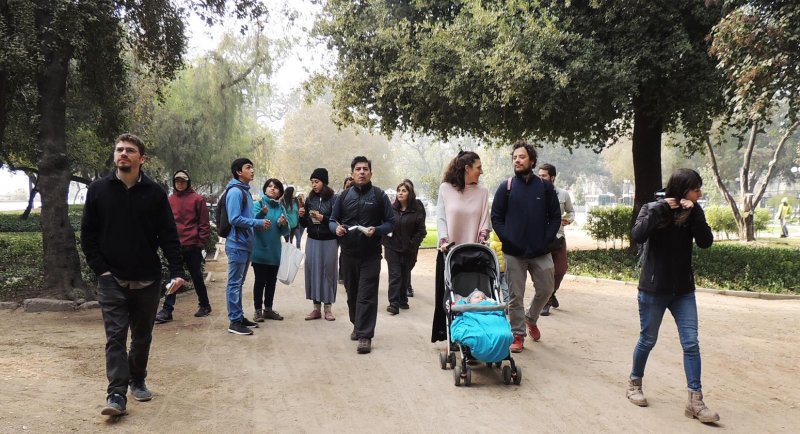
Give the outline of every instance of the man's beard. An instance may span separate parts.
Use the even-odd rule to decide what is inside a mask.
[[[132,171],[132,167],[130,166],[118,166],[117,168],[120,172],[129,173]]]
[[[515,170],[515,175],[527,175],[531,173],[532,173],[532,166],[528,166],[530,167],[519,169],[519,170],[515,167],[514,172]]]

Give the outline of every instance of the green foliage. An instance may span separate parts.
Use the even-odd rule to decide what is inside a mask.
[[[736,243],[717,243],[708,249],[694,249],[693,261],[697,286],[719,289],[780,293],[791,292],[800,294],[800,262],[796,260],[798,252],[796,249],[753,246]],[[599,250],[578,250],[569,252],[570,268],[569,272],[575,274],[629,281],[638,281],[636,267],[637,257],[622,249]]]
[[[215,224],[211,224],[211,233],[207,242],[204,248],[208,255],[213,255],[217,249],[217,244],[220,238],[219,237],[217,228]]]
[[[707,222],[713,231],[716,233],[718,238],[721,233],[725,234],[726,239],[731,239],[731,235],[738,237],[738,227],[732,209],[728,206],[709,206],[704,209]],[[766,230],[768,225],[771,220],[771,216],[768,210],[760,208],[755,211],[753,226],[756,233]]]
[[[40,210],[36,210],[31,212],[28,218],[24,220],[19,218],[23,211],[5,212],[0,213],[0,233],[9,232],[42,232]],[[68,213],[69,220],[73,231],[79,231],[83,209],[83,205],[70,205]]]
[[[584,228],[591,237],[598,241],[608,242],[611,241],[616,247],[616,240],[620,240],[620,246],[624,245],[624,241],[629,240],[630,236],[630,218],[632,211],[632,207],[628,206],[617,206],[615,207],[594,207],[588,212],[587,221]]]

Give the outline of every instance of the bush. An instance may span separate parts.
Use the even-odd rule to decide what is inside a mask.
[[[17,211],[0,213],[0,233],[5,232],[11,232],[15,233],[22,232],[41,232],[41,209],[36,209],[31,212],[28,218],[23,221],[20,217],[24,211]],[[79,231],[83,209],[83,205],[70,205],[68,212],[69,221],[74,231]]]
[[[737,243],[716,243],[709,249],[694,248],[693,261],[697,286],[720,289],[780,293],[791,292],[800,293],[800,261],[796,260],[798,253],[796,249],[777,248],[745,245]],[[570,272],[575,274],[629,281],[638,281],[637,257],[622,249],[602,250],[569,251]]]
[[[732,209],[728,206],[710,206],[705,209],[706,221],[719,238],[721,232],[725,234],[726,239],[730,239],[732,234],[738,239],[738,227],[735,220]],[[760,208],[755,210],[754,221],[754,232],[757,233],[766,230],[768,225],[771,220],[770,211]]]
[[[616,207],[597,207],[593,208],[588,212],[587,221],[584,228],[591,237],[596,240],[606,242],[612,241],[613,245],[616,246],[616,240],[620,240],[621,247],[625,240],[629,240],[630,236],[630,224],[632,211],[632,207],[628,206],[618,206]]]

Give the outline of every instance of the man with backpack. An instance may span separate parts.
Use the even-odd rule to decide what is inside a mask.
[[[254,244],[254,230],[265,230],[269,228],[271,222],[266,219],[254,219],[253,204],[249,183],[254,179],[254,167],[252,161],[246,158],[240,158],[233,161],[231,165],[231,172],[234,178],[228,184],[225,192],[220,199],[217,216],[218,227],[220,235],[226,238],[225,249],[228,260],[228,278],[226,292],[228,315],[230,322],[228,332],[239,335],[253,335],[251,328],[258,328],[258,324],[247,319],[244,315],[242,304],[242,289]]]
[[[357,156],[350,162],[354,184],[339,195],[334,204],[331,221],[328,226],[339,237],[341,246],[341,269],[346,290],[350,321],[355,325],[350,340],[358,340],[357,353],[362,354],[371,353],[371,345],[377,318],[379,281],[381,264],[381,237],[392,232],[395,219],[388,196],[380,189],[371,184],[371,161],[363,156]]]
[[[537,153],[533,146],[525,141],[517,141],[512,148],[512,158],[515,176],[501,183],[495,194],[491,212],[492,226],[502,243],[502,250],[506,263],[506,276],[509,286],[509,318],[514,338],[510,352],[522,352],[526,329],[535,342],[542,338],[536,322],[542,309],[554,291],[554,265],[549,246],[555,239],[561,224],[561,214],[558,199],[552,183],[541,179],[533,172],[537,159]],[[526,314],[523,304],[527,272],[531,275],[535,291],[535,295]]]

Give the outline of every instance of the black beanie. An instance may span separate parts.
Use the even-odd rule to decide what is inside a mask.
[[[328,185],[329,183],[328,173],[327,169],[323,168],[316,168],[312,173],[310,177],[310,179],[317,179],[323,182],[323,184]]]

